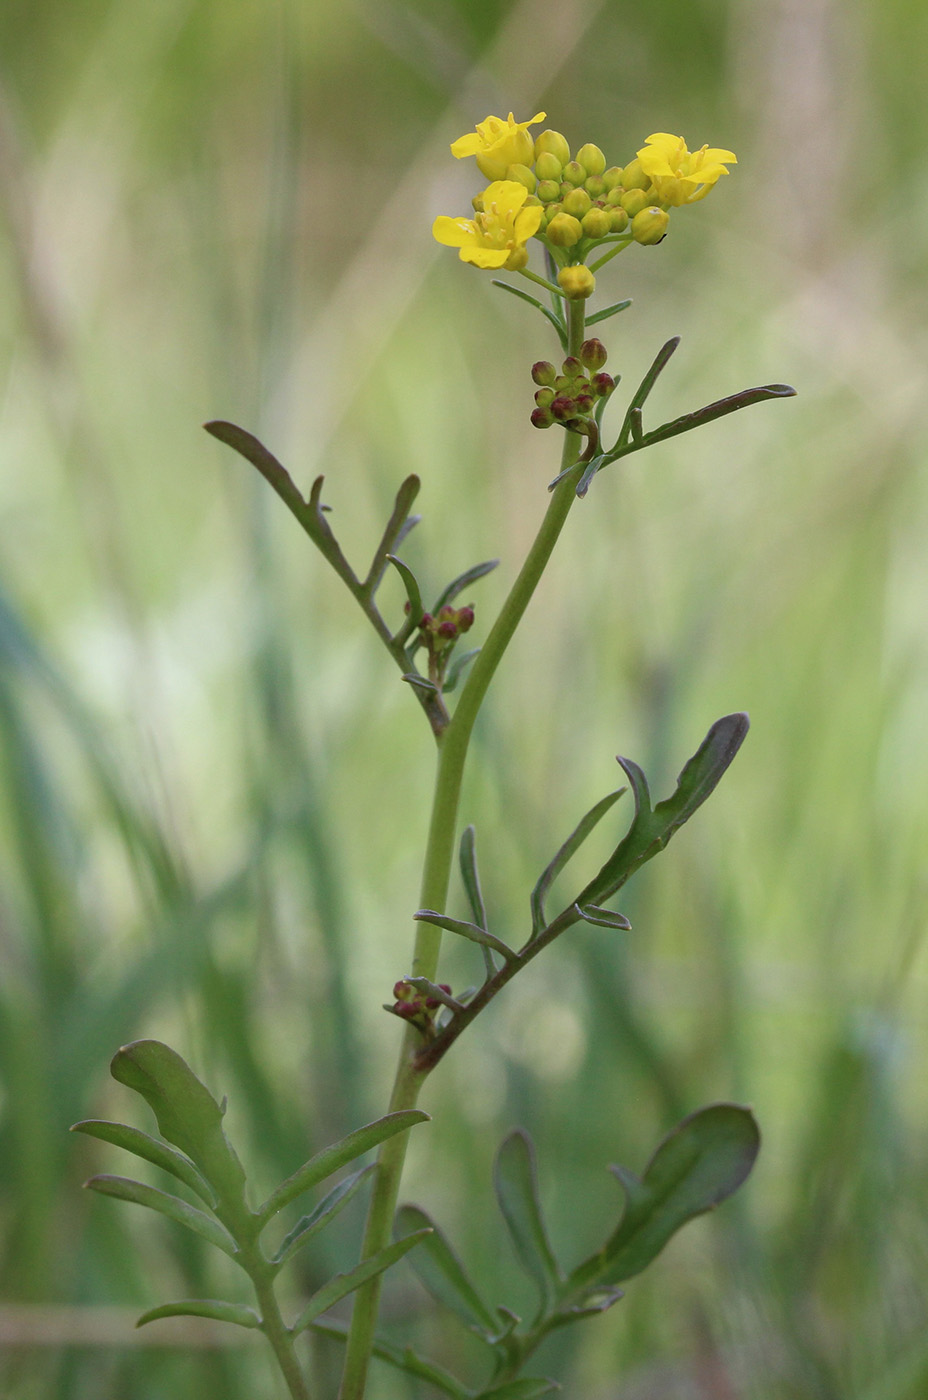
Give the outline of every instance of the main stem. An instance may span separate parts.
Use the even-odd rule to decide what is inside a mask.
[[[439,739],[438,764],[418,907],[444,912],[454,850],[461,785],[471,734],[486,691],[542,575],[575,498],[576,473],[569,474],[555,489],[537,536],[467,679],[451,722]],[[361,1256],[369,1257],[389,1244],[404,1163],[408,1133],[393,1136],[381,1146]],[[356,1291],[339,1400],[363,1400],[378,1314],[382,1274]],[[422,1045],[421,1033],[410,1025],[404,1035],[389,1108],[391,1112],[414,1107],[428,1070],[416,1067],[415,1057]],[[435,981],[441,942],[441,930],[422,921],[417,925],[412,973]],[[585,302],[568,301],[568,355],[577,356],[584,337]],[[577,461],[581,437],[567,432],[562,457],[562,470]]]

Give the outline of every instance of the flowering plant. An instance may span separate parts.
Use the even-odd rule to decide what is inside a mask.
[[[575,502],[586,495],[597,473],[624,456],[762,400],[791,395],[789,386],[774,384],[741,391],[646,431],[645,402],[679,342],[668,340],[630,400],[609,447],[604,420],[616,389],[604,343],[588,331],[629,307],[626,299],[587,314],[599,270],[625,248],[662,243],[673,210],[705,198],[736,158],[730,151],[705,147],[691,154],[680,137],[654,134],[627,164],[610,166],[600,148],[588,142],[573,156],[565,136],[552,130],[529,134],[545,113],[524,122],[490,116],[450,148],[458,159],[473,156],[488,185],[474,197],[474,217],[438,217],[433,236],[479,269],[516,273],[544,291],[546,301],[508,281],[496,283],[540,311],[559,341],[560,364],[541,358],[532,365],[534,427],[563,429],[562,453],[546,512],[514,584],[480,646],[460,653],[457,644],[479,622],[473,604],[454,603],[496,564],[479,563],[449,582],[427,609],[418,578],[397,552],[416,519],[410,513],[420,485],[415,475],[404,480],[366,573],[353,570],[326,517],[320,476],[305,499],[281,463],[249,432],[225,421],[206,424],[209,432],[244,456],[265,477],[351,592],[423,710],[439,752],[435,788],[410,958],[399,965],[388,1010],[404,1024],[388,1113],[320,1150],[256,1206],[249,1200],[245,1170],[223,1127],[223,1108],[175,1051],[153,1039],[122,1047],[111,1064],[113,1077],[145,1098],[156,1117],[160,1138],[120,1123],[86,1119],[75,1128],[159,1166],[186,1189],[182,1197],[131,1179],[101,1174],[87,1183],[93,1190],[153,1209],[193,1231],[233,1259],[252,1281],[254,1306],[213,1299],[181,1299],[150,1310],[139,1322],[179,1315],[201,1316],[264,1332],[293,1400],[308,1400],[312,1390],[296,1342],[306,1334],[323,1334],[345,1344],[340,1400],[362,1400],[373,1358],[456,1400],[529,1400],[557,1388],[557,1381],[524,1369],[551,1333],[608,1310],[683,1224],[735,1192],[752,1168],[760,1142],[751,1111],[726,1102],[689,1113],[661,1142],[641,1175],[615,1167],[625,1205],[590,1257],[564,1264],[552,1249],[539,1202],[534,1148],[527,1132],[512,1132],[499,1147],[493,1179],[499,1207],[518,1261],[537,1289],[537,1307],[525,1320],[496,1300],[494,1280],[473,1283],[441,1227],[416,1205],[397,1207],[409,1130],[428,1119],[417,1103],[428,1076],[500,992],[555,940],[581,923],[620,934],[631,926],[611,901],[632,875],[660,852],[713,791],[745,740],[748,718],[738,712],[718,719],[681,772],[674,792],[655,804],[643,770],[629,758],[618,758],[626,785],[605,795],[564,837],[528,895],[526,936],[518,947],[498,936],[482,895],[473,826],[458,834],[461,783],[475,719]],[[481,1340],[487,1356],[482,1375],[465,1379],[408,1346],[398,1348],[378,1333],[379,1297],[385,1271],[406,1254],[428,1290]],[[276,1290],[280,1271],[367,1185],[371,1193],[361,1259],[293,1308],[282,1307]],[[587,838],[625,792],[630,792],[631,821],[596,874],[573,883],[568,900],[554,899],[555,886]],[[437,981],[443,933],[470,943],[479,975],[475,986],[461,990]],[[378,1160],[341,1176],[308,1213],[281,1229],[277,1219],[301,1197],[375,1148]],[[391,566],[406,588],[405,615],[388,621],[377,603],[378,589]],[[455,848],[470,919],[446,913]],[[350,1325],[328,1313],[350,1294],[354,1299]],[[544,270],[528,267],[537,245]]]

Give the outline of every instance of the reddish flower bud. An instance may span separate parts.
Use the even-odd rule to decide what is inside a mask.
[[[580,348],[580,360],[587,369],[596,371],[602,369],[608,358],[606,349],[598,338],[593,337],[584,341]]]
[[[564,361],[562,367],[563,375],[570,378],[574,378],[582,373],[583,367],[581,360],[574,356],[569,356]]]
[[[555,381],[556,371],[554,365],[549,362],[541,361],[533,365],[531,373],[533,381],[538,385],[543,386],[553,386]]]
[[[457,619],[457,624],[459,632],[464,632],[469,631],[473,624],[475,617],[474,609],[470,606],[465,606],[458,610]]]
[[[446,639],[452,639],[457,637],[458,630],[455,622],[449,619],[442,622],[438,625],[437,631],[439,636]]]
[[[545,429],[551,427],[554,421],[550,408],[535,407],[530,416],[530,420],[533,426],[540,429]]]
[[[575,407],[572,399],[564,396],[559,396],[553,402],[550,407],[551,414],[559,421],[565,421],[574,416],[575,412]]]
[[[612,376],[606,372],[600,372],[593,376],[591,382],[591,387],[598,396],[604,396],[612,392],[615,387],[615,382]]]

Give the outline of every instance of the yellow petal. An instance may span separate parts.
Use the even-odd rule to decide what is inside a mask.
[[[480,136],[476,131],[465,135],[453,142],[450,148],[452,153],[456,158],[460,158],[475,154],[482,148],[482,141]]]
[[[540,206],[530,206],[520,211],[514,222],[514,232],[517,243],[524,243],[536,233],[540,225],[544,210]]]
[[[446,246],[461,247],[472,241],[477,241],[477,234],[473,221],[462,218],[452,218],[448,216],[437,216],[433,224],[432,233],[435,240]]]
[[[463,261],[468,262],[485,269],[496,269],[501,267],[509,257],[510,250],[490,248],[483,246],[461,247],[460,256]]]

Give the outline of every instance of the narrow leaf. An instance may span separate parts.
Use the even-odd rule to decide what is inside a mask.
[[[586,318],[586,326],[589,327],[610,317],[628,308],[632,303],[631,299],[625,299],[603,309]]]
[[[429,1115],[418,1109],[411,1109],[389,1114],[355,1131],[316,1154],[296,1172],[279,1186],[256,1212],[264,1225],[274,1215],[304,1192],[347,1164],[384,1141],[418,1123],[430,1121]]]
[[[109,1175],[98,1175],[87,1181],[84,1186],[101,1194],[141,1205],[156,1211],[191,1230],[233,1258],[238,1254],[234,1239],[219,1222],[177,1197],[145,1184],[121,1177]]]
[[[434,682],[418,673],[417,672],[403,674],[401,679],[415,688],[434,695],[438,695],[439,691],[438,687]]]
[[[750,1110],[727,1102],[707,1106],[684,1119],[659,1145],[640,1181],[625,1168],[612,1168],[626,1192],[626,1207],[619,1225],[599,1253],[579,1266],[569,1280],[572,1286],[585,1288],[593,1284],[616,1285],[638,1274],[659,1254],[673,1234],[693,1217],[708,1211],[730,1196],[749,1175],[760,1148],[760,1134]]]
[[[412,570],[401,560],[393,554],[388,554],[385,559],[394,566],[400,574],[405,587],[409,604],[409,613],[408,617],[409,631],[413,630],[419,625],[424,611],[418,582]]]
[[[189,1158],[150,1135],[127,1125],[100,1120],[90,1120],[78,1121],[69,1131],[82,1133],[122,1148],[170,1173],[186,1185],[211,1208],[217,1204],[217,1198],[212,1189]]]
[[[640,412],[661,373],[680,344],[680,337],[673,337],[662,346],[631,400],[616,444],[617,448],[626,444],[632,429],[633,416],[637,411],[640,425]]]
[[[421,993],[425,993],[427,997],[436,1001],[453,1011],[459,1011],[463,1009],[463,1005],[439,985],[434,983],[425,977],[411,974],[402,979],[414,987]]]
[[[411,1266],[425,1288],[438,1302],[451,1310],[471,1328],[487,1338],[495,1337],[499,1327],[494,1312],[484,1302],[446,1236],[422,1208],[406,1204],[397,1211],[396,1228],[406,1233],[428,1227],[432,1232],[410,1259]]]
[[[498,567],[499,559],[483,562],[468,569],[448,584],[433,605],[432,612],[436,615],[440,608],[450,602],[473,583],[484,577]]]
[[[393,554],[401,541],[418,522],[420,517],[410,515],[411,507],[417,496],[421,485],[420,478],[413,473],[403,481],[397,492],[393,509],[375,553],[368,573],[362,584],[363,591],[370,597],[375,593],[384,575],[389,555]]]
[[[608,459],[602,454],[596,454],[588,462],[579,480],[575,489],[576,496],[582,499],[587,493],[593,479],[606,463]],[[560,478],[567,473],[562,472],[551,485],[556,485]]]
[[[111,1076],[143,1096],[154,1112],[162,1136],[179,1148],[195,1163],[222,1200],[239,1203],[243,1200],[244,1171],[222,1128],[223,1110],[181,1056],[167,1046],[155,1040],[140,1040],[121,1048],[111,1062]]]
[[[147,1311],[139,1317],[135,1325],[138,1328],[158,1319],[182,1316],[201,1317],[223,1322],[227,1322],[251,1329],[261,1328],[261,1317],[251,1308],[243,1305],[214,1300],[186,1299],[165,1304]]]
[[[443,682],[442,693],[446,695],[452,693],[456,688],[464,672],[479,654],[481,649],[475,648],[455,656]]]
[[[416,912],[414,918],[452,932],[499,953],[507,961],[516,961],[519,955],[500,939],[491,934],[486,930],[466,921],[459,920],[435,911],[424,909]]]
[[[602,818],[625,791],[624,787],[607,795],[588,811],[542,873],[531,894],[531,907],[533,926],[533,936],[545,927],[544,900],[553,882]]]
[[[411,1347],[398,1348],[376,1338],[371,1354],[398,1369],[426,1380],[454,1400],[471,1400],[472,1392],[446,1370],[434,1362],[418,1356]],[[336,1322],[322,1322],[316,1321],[309,1325],[312,1331],[343,1343],[347,1341],[348,1325]]]
[[[546,1308],[553,1302],[563,1276],[552,1252],[543,1220],[538,1195],[534,1147],[528,1133],[518,1129],[503,1140],[494,1165],[494,1184],[499,1204],[518,1258],[528,1273],[538,1285]]]
[[[372,1163],[338,1183],[323,1199],[309,1215],[302,1217],[284,1239],[270,1262],[280,1265],[288,1260],[323,1228],[332,1221],[357,1192],[364,1181],[376,1168]]]
[[[552,310],[523,290],[512,285],[496,279],[492,279],[492,284],[510,293],[535,307],[551,322],[557,332],[562,347],[566,352],[567,346],[567,331],[563,322]]]
[[[670,438],[753,404],[770,399],[795,396],[796,391],[791,385],[773,384],[745,390],[714,402],[698,410],[682,416],[647,433],[641,441],[641,446],[647,446]]]
[[[585,922],[596,926],[625,931],[630,931],[632,927],[626,916],[618,912],[592,905],[577,906],[577,910],[580,916]]]
[[[291,1329],[294,1336],[304,1330],[318,1317],[343,1298],[385,1270],[426,1237],[428,1230],[420,1230],[382,1249],[347,1273],[336,1276],[315,1293]]]
[[[560,1390],[562,1386],[557,1382],[545,1377],[524,1377],[480,1392],[473,1400],[538,1400],[538,1398]]]
[[[475,925],[486,934],[487,928],[487,912],[483,897],[483,891],[480,887],[480,877],[477,867],[477,832],[475,826],[466,826],[461,833],[461,843],[457,853],[461,868],[461,879]],[[491,949],[485,945],[482,950],[484,964],[488,977],[492,977],[496,969],[496,962]]]
[[[312,512],[308,503],[303,499],[288,472],[273,454],[250,432],[230,422],[216,420],[204,424],[205,431],[232,448],[253,465],[270,484],[305,528],[312,523]]]

